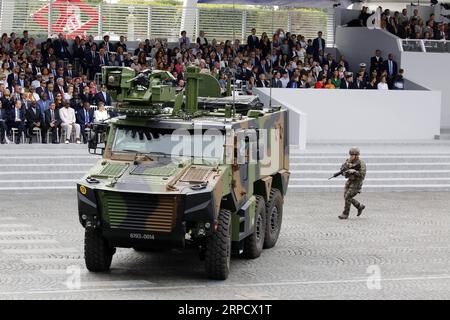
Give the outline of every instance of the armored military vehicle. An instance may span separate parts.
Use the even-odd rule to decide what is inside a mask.
[[[198,67],[189,67],[186,73],[186,87],[181,91],[174,87],[172,74],[166,72],[147,70],[138,74],[130,68],[108,67],[102,70],[103,81],[114,94],[118,102],[115,111],[120,115],[109,121],[104,145],[101,151],[97,139],[88,146],[104,156],[77,184],[79,219],[85,230],[85,261],[88,271],[103,272],[109,270],[116,247],[133,248],[141,252],[184,247],[190,245],[198,247],[200,259],[204,259],[207,277],[214,279],[227,279],[229,272],[231,255],[241,254],[250,259],[258,258],[264,248],[271,248],[276,244],[282,223],[283,203],[289,181],[289,151],[287,111],[277,107],[265,107],[255,96],[233,96],[221,91],[217,79],[200,73]]]

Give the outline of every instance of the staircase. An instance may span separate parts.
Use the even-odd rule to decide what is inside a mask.
[[[328,180],[334,173],[339,171],[341,163],[348,157],[346,151],[353,145],[359,146],[361,150],[361,158],[367,163],[367,173],[363,191],[373,192],[418,191],[450,191],[450,141],[432,141],[426,142],[400,143],[396,142],[390,143],[347,143],[329,144],[325,143],[309,144],[306,151],[291,151],[290,164],[291,174],[289,188],[290,192],[303,192],[342,191],[345,181],[344,177]]]
[[[0,191],[15,192],[20,192],[36,190],[75,190],[75,184],[85,173],[94,164],[101,158],[98,156],[89,155],[86,145],[49,145],[36,144],[30,145],[26,144],[18,145],[0,145]]]
[[[290,168],[291,174],[289,186],[289,192],[341,192],[346,180],[342,177],[331,180],[327,180],[333,173],[338,172],[342,163],[347,157],[347,150],[354,145],[359,146],[361,150],[361,158],[365,160],[367,165],[367,174],[364,186],[364,191],[384,192],[401,191],[450,191],[450,140],[434,140],[436,141],[398,143],[314,143],[308,144],[306,152],[292,149],[290,153]],[[44,145],[40,144],[26,145],[0,145],[0,192],[29,192],[35,190],[43,191],[48,190],[75,190],[75,184],[101,157],[88,154],[86,145]]]

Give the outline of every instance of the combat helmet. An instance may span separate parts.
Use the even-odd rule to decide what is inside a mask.
[[[360,151],[359,148],[356,147],[352,147],[349,151],[349,155],[355,155],[359,156],[360,155]]]

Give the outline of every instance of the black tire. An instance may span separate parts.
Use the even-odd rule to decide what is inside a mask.
[[[255,225],[254,232],[244,240],[244,256],[249,259],[253,259],[258,258],[261,254],[263,250],[266,228],[266,221],[267,217],[265,203],[264,199],[260,196],[256,196],[256,210]]]
[[[92,272],[105,272],[109,270],[111,265],[112,259],[115,249],[110,247],[106,239],[102,236],[100,231],[95,229],[88,228],[85,231],[84,256],[87,269]]]
[[[231,255],[231,214],[230,210],[220,209],[217,231],[210,236],[207,240],[205,256],[205,265],[208,278],[216,280],[226,280],[229,274]]]
[[[275,246],[278,239],[281,228],[283,211],[283,198],[280,190],[273,188],[270,194],[269,200],[266,204],[267,219],[266,220],[266,230],[264,242],[264,248],[271,248]]]

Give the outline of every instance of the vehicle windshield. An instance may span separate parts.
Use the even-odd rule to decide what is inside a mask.
[[[170,157],[192,157],[208,159],[209,160],[214,159],[222,162],[224,158],[224,152],[225,136],[223,132],[218,130],[204,130],[199,134],[194,134],[193,130],[178,130],[156,129],[133,127],[119,127],[116,132],[112,150],[114,152],[132,152],[145,154],[164,155]]]

